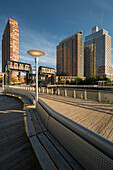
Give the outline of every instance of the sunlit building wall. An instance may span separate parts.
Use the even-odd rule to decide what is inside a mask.
[[[76,33],[65,39],[61,41],[57,47],[57,75],[60,76],[71,76],[84,77],[84,44],[82,40],[82,31],[80,31]]]
[[[18,63],[19,59],[19,31],[18,22],[10,18],[9,19],[4,30],[4,32],[2,38],[2,72],[5,72],[5,67],[7,63],[7,61],[17,61]],[[17,76],[18,72],[13,72],[13,70],[11,74],[12,76],[17,78]]]
[[[89,35],[85,37],[85,40],[84,44],[86,48],[88,45],[95,44],[96,46],[96,75],[107,76],[111,75],[111,38],[108,34],[108,31],[104,30],[106,29],[103,29],[99,31],[97,26],[93,28],[92,29],[92,34]],[[85,57],[86,59],[86,56]]]

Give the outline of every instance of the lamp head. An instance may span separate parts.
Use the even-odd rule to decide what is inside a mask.
[[[27,51],[27,55],[28,54],[32,56],[39,57],[45,55],[45,53],[43,51],[39,50],[31,50]]]

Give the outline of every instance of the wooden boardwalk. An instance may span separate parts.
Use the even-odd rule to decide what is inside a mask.
[[[39,96],[41,100],[42,100],[53,109],[59,113],[78,123],[83,126],[96,133],[104,137],[113,142],[113,104],[103,103],[95,101],[86,100],[82,99],[77,99],[66,97],[53,95],[49,95],[41,93],[40,92]]]
[[[22,109],[23,106],[22,105],[21,101],[17,99],[11,97],[5,96],[0,95],[0,169],[26,169],[24,170],[31,169],[41,169],[40,164],[39,164],[31,145],[29,140],[26,134],[25,123],[25,113]]]

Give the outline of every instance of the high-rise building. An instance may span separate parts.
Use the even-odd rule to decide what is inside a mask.
[[[18,63],[19,59],[19,31],[18,22],[10,18],[9,19],[7,23],[3,34],[2,41],[2,72],[5,72],[5,68],[8,61],[17,61]],[[12,76],[18,77],[17,76],[17,72],[13,72],[12,70],[12,74],[11,72]]]
[[[97,77],[99,75],[106,77],[111,78],[111,38],[108,34],[108,31],[104,30],[106,29],[103,29],[99,31],[97,26],[92,28],[92,34],[89,35],[85,37],[85,41],[84,44],[85,48],[90,45],[92,45],[92,44],[96,46],[95,49],[96,47],[96,73]],[[85,61],[86,59],[88,63],[89,61],[89,53],[85,53],[85,57],[84,55]],[[86,76],[88,74],[86,73],[89,68],[85,67],[86,70],[85,71]],[[92,66],[93,68],[93,65]]]
[[[95,76],[96,74],[96,45],[94,44],[90,44],[92,45],[87,45],[84,49],[84,76],[88,78],[92,77],[90,76]]]
[[[70,76],[83,77],[84,75],[84,44],[82,40],[82,31],[80,31],[76,33],[65,39],[61,41],[57,47],[57,75],[60,76]]]

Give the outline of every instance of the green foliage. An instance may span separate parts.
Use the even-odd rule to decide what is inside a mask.
[[[66,85],[70,84],[68,80],[66,81]]]
[[[60,80],[59,79],[58,84],[65,84],[65,80]]]
[[[71,84],[67,79],[66,84],[75,85],[97,85],[98,83],[98,81],[107,81],[108,83],[111,82],[110,79],[106,78],[107,77],[103,78],[102,76],[96,76],[98,77],[94,76],[92,76],[88,79],[82,80],[82,79],[78,77],[73,81],[71,81]],[[107,84],[106,82],[105,84]]]
[[[12,77],[11,76],[10,80],[12,83],[16,83],[17,81],[17,79],[16,79]]]
[[[77,76],[76,80],[75,80],[77,85],[81,85],[82,83],[82,79],[78,77]]]
[[[0,83],[2,83],[2,78],[0,78]]]

